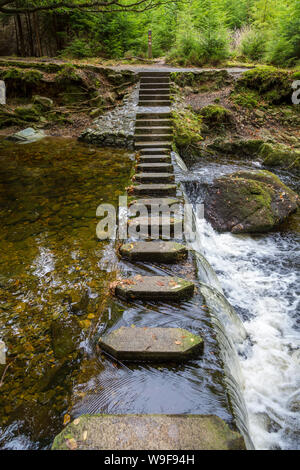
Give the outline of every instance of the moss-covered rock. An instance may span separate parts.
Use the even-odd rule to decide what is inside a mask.
[[[236,91],[248,89],[257,91],[266,101],[273,104],[277,104],[285,102],[290,102],[291,96],[291,92],[292,74],[288,71],[280,70],[274,67],[266,66],[261,66],[244,72],[242,75],[237,81],[235,87]]]
[[[18,118],[19,117],[23,120],[29,122],[38,122],[40,119],[40,111],[36,105],[29,105],[25,106],[16,107],[15,112]]]
[[[183,72],[172,72],[170,75],[171,82],[172,82],[181,87],[187,87],[187,86],[199,91],[205,91],[218,89],[223,87],[231,83],[233,79],[230,75],[227,70],[205,70],[207,71]]]
[[[172,112],[173,125],[174,131],[174,141],[176,146],[179,150],[184,152],[187,147],[191,150],[198,147],[199,144],[203,139],[201,135],[201,128],[202,120],[201,116],[197,114],[191,110],[187,109],[180,109]]]
[[[298,206],[300,206],[300,199],[298,195],[281,182],[277,176],[268,171],[261,170],[257,171],[241,171],[216,179],[213,184],[209,189],[204,204],[206,218],[213,226],[217,230],[221,232],[229,231],[233,233],[262,232],[268,231],[285,220],[292,212],[296,211]]]
[[[259,157],[263,158],[263,162],[266,166],[270,166],[279,167],[287,169],[294,169],[299,172],[300,168],[300,150],[296,150],[282,144],[278,144],[264,143],[259,150]]]
[[[202,108],[200,112],[201,115],[205,124],[207,124],[209,127],[224,126],[232,124],[233,117],[232,112],[222,106],[218,105],[209,105]]]
[[[48,110],[52,108],[54,103],[53,104],[53,100],[47,97],[42,96],[38,95],[34,95],[36,96],[33,96],[33,102],[34,104],[39,106],[40,108],[44,110]]]
[[[258,155],[261,147],[264,143],[264,141],[260,139],[251,139],[245,140],[241,139],[231,140],[225,140],[221,138],[216,138],[213,143],[208,145],[207,148],[210,150],[215,150],[224,154],[232,155],[249,156],[253,156]]]

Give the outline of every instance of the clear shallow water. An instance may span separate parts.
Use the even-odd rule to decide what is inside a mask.
[[[120,273],[125,276],[133,274],[177,274],[197,281],[193,263],[190,259],[175,267],[138,263],[134,265],[117,259],[115,242],[99,242],[96,238],[96,207],[102,202],[117,204],[118,197],[128,185],[133,162],[131,154],[113,149],[99,149],[68,139],[49,138],[33,144],[20,146],[0,140],[0,215],[2,228],[0,238],[0,335],[8,345],[8,367],[0,393],[0,448],[5,449],[44,449],[50,447],[56,434],[61,432],[65,415],[76,416],[83,412],[136,413],[193,413],[216,414],[234,426],[219,347],[209,314],[199,291],[192,300],[178,304],[124,303],[110,296],[109,285]],[[121,326],[180,326],[205,337],[205,350],[203,356],[182,364],[124,364],[100,353],[96,347],[99,336]]]
[[[299,411],[300,387],[300,354],[299,307],[300,293],[299,288],[300,270],[299,247],[299,213],[290,217],[289,221],[274,232],[257,236],[245,235],[219,234],[204,220],[198,220],[198,228],[200,236],[199,250],[207,259],[215,271],[228,300],[235,308],[250,338],[241,349],[240,343],[235,345],[238,352],[243,381],[243,393],[249,416],[250,435],[257,449],[299,449],[300,415]],[[203,201],[206,185],[218,176],[244,168],[252,168],[257,165],[242,161],[210,160],[195,164],[183,178],[188,196],[194,203]],[[281,179],[295,189],[299,188],[299,181],[288,174],[281,174]],[[193,176],[192,182],[189,174]]]
[[[79,143],[73,139],[62,139],[48,138],[32,144],[19,145],[0,140],[0,218],[1,224],[0,247],[0,334],[8,348],[7,356],[9,365],[0,390],[0,448],[43,448],[50,445],[55,435],[61,429],[64,415],[69,409],[74,384],[80,380],[79,376],[85,353],[80,344],[88,341],[103,311],[108,294],[109,284],[116,277],[116,266],[113,262],[111,246],[106,242],[99,242],[96,237],[96,207],[103,201],[115,204],[129,182],[131,168],[133,164],[132,155],[127,152],[108,149],[99,149]],[[66,349],[56,340],[61,336]],[[110,269],[106,269],[109,258]]]

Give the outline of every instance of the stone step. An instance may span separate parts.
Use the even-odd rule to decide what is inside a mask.
[[[170,101],[152,101],[150,102],[148,101],[143,100],[138,102],[138,106],[145,107],[168,107],[172,104],[171,103]]]
[[[151,216],[147,217],[135,217],[128,220],[128,228],[134,230],[135,236],[138,232],[140,234],[140,238],[144,238],[157,239],[161,236],[166,239],[174,237],[174,233],[177,234],[181,234],[182,228],[182,218],[178,219],[173,217],[168,217],[164,216],[162,217]],[[133,230],[131,233],[133,234]]]
[[[151,300],[157,301],[164,300],[179,300],[191,298],[194,292],[194,284],[190,281],[181,278],[168,276],[142,276],[138,275],[128,279],[123,279],[118,282],[115,289],[115,294],[120,297],[130,300],[132,299]]]
[[[154,173],[147,172],[145,173],[139,173],[135,174],[133,180],[139,183],[155,183],[153,184],[160,183],[158,184],[165,183],[172,183],[176,180],[174,174],[170,173]]]
[[[156,143],[154,142],[135,142],[135,149],[140,150],[144,150],[144,151],[148,149],[154,150],[155,149],[159,150],[159,153],[162,153],[162,150],[168,151],[170,154],[170,152],[172,148],[172,143],[163,141],[163,142]]]
[[[168,155],[141,155],[139,158],[139,162],[142,164],[146,164],[146,163],[150,164],[163,163],[171,163],[171,157]]]
[[[170,83],[168,82],[164,82],[166,83],[140,83],[140,89],[155,89],[168,88],[170,87]]]
[[[173,171],[173,165],[169,163],[139,163],[137,166],[137,171],[141,172],[142,173],[159,173],[163,172],[172,173]]]
[[[135,128],[146,127],[150,126],[151,127],[172,127],[173,123],[172,120],[168,119],[139,119],[141,120],[136,120],[135,124]]]
[[[140,82],[141,84],[152,83],[150,84],[157,83],[169,84],[169,77],[167,77],[161,76],[163,77],[155,76],[144,76],[146,77],[141,77]]]
[[[177,188],[176,184],[139,184],[141,185],[137,185],[133,186],[132,190],[132,194],[136,196],[176,196]]]
[[[167,149],[162,146],[161,148],[154,146],[156,147],[150,148],[149,147],[143,148],[140,151],[141,156],[142,155],[155,155],[159,153],[160,154],[166,154],[170,155],[170,150]]]
[[[51,450],[70,450],[70,435],[75,443],[78,450],[122,451],[143,450],[149,454],[149,449],[175,451],[174,455],[178,455],[178,449],[186,451],[205,450],[246,450],[244,439],[238,432],[231,430],[227,423],[216,415],[158,414],[99,414],[95,415],[82,415],[63,429],[56,437]],[[109,457],[109,463],[114,464],[114,456]],[[127,459],[124,464],[119,467],[128,466]],[[189,464],[192,460],[184,461]],[[124,458],[128,459],[127,452]]]
[[[156,112],[158,113],[150,112],[139,112],[137,113],[136,114],[136,119],[167,119],[172,117],[171,112]]]
[[[150,101],[148,102],[157,101],[162,101],[166,100],[169,101],[170,99],[170,94],[165,94],[155,93],[151,95],[145,94],[144,94],[141,92],[140,91],[139,97],[139,101]]]
[[[135,138],[135,142],[149,142],[172,141],[173,139],[173,134],[160,134],[156,133],[158,134],[139,134],[135,135],[134,140]]]
[[[136,127],[135,130],[135,135],[144,134],[157,134],[164,135],[173,134],[173,127],[166,126],[160,127],[156,126],[152,127],[148,126],[146,127]]]
[[[170,93],[170,88],[158,88],[160,89],[154,88],[148,88],[146,89],[140,89],[139,95],[141,96],[141,94],[146,95],[154,95],[158,94],[163,95],[169,95]]]
[[[183,360],[187,358],[194,357],[195,355],[203,352],[203,340],[201,337],[181,328],[163,328],[159,327],[153,328],[134,328],[122,326],[121,328],[112,331],[99,339],[99,344],[100,348],[118,359],[132,361],[156,361]]]
[[[139,73],[140,78],[145,77],[152,76],[156,77],[157,76],[163,77],[161,76],[168,77],[170,76],[170,72],[166,71],[154,71],[156,72],[150,71],[144,71]]]
[[[145,261],[167,263],[176,263],[187,258],[188,252],[186,246],[172,241],[137,241],[139,242],[127,243],[121,246],[119,251],[122,257],[130,260],[131,261]]]
[[[130,208],[134,205],[138,205],[140,204],[144,206],[149,210],[153,207],[156,209],[157,206],[168,206],[172,209],[172,205],[177,205],[182,203],[179,199],[175,198],[162,197],[160,198],[150,197],[152,198],[142,198],[136,199],[130,202],[129,205],[129,210],[130,212]]]

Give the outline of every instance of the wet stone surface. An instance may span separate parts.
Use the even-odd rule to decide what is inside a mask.
[[[177,450],[245,450],[244,440],[239,433],[232,431],[224,421],[215,415],[155,415],[96,415],[92,416],[86,415],[82,416],[69,425],[55,440],[53,450],[67,450],[71,448],[82,450],[94,449],[99,450]]]
[[[142,328],[123,327],[113,331],[100,339],[99,344],[100,348],[108,352],[113,356],[119,359],[131,361],[145,360],[146,361],[156,361],[183,360],[203,351],[203,341],[201,337],[193,334],[181,328]]]
[[[132,299],[145,299],[157,301],[158,300],[180,300],[188,298],[192,296],[194,291],[194,283],[181,278],[169,276],[141,276],[137,275],[135,277],[118,281],[115,290],[116,295],[129,300]]]
[[[147,242],[141,241],[139,242],[128,243],[121,246],[119,251],[122,256],[130,260],[135,261],[149,261],[165,263],[174,263],[179,262],[186,258],[188,250],[184,245],[174,242],[169,241],[167,242],[161,241]]]

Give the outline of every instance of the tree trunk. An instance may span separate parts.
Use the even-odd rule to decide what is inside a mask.
[[[15,14],[14,16],[14,23],[15,31],[16,41],[17,55],[20,56],[21,54],[20,48],[20,44],[18,30],[16,18]]]
[[[26,17],[27,27],[28,35],[28,39],[30,50],[30,55],[33,56],[35,55],[34,51],[34,47],[32,30],[30,14],[28,12],[25,17]]]
[[[21,56],[25,56],[25,45],[23,32],[21,19],[19,14],[17,14],[16,17],[17,24],[19,33],[20,43],[20,54]]]
[[[39,58],[40,57],[43,55],[42,50],[41,37],[40,39],[39,24],[38,17],[37,13],[34,13],[33,16],[34,29],[35,33],[37,48]]]

